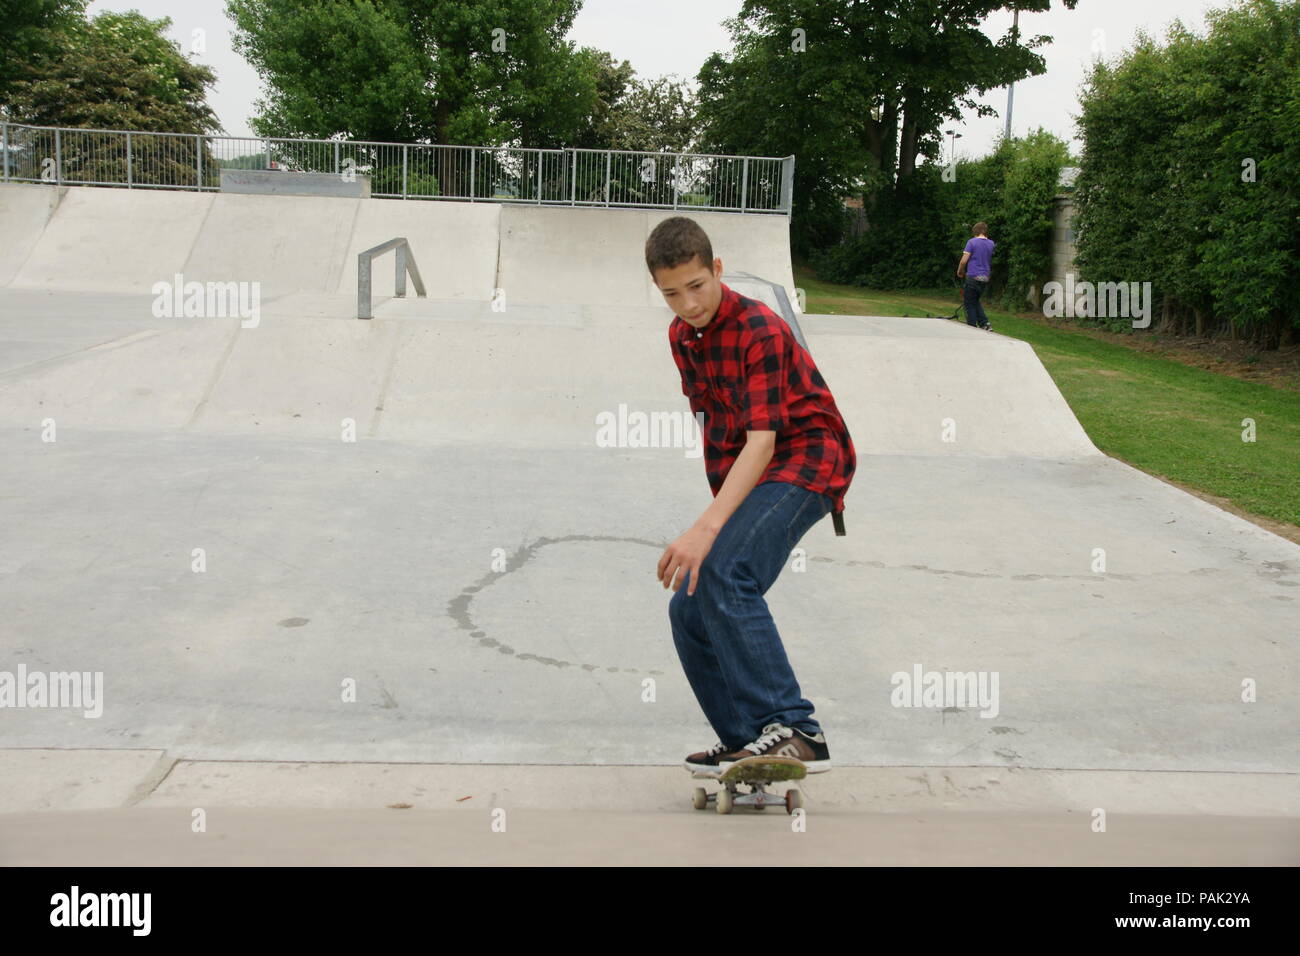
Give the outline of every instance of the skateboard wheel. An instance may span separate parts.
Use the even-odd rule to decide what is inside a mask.
[[[731,791],[725,789],[720,791],[717,796],[717,812],[721,814],[731,814],[733,807],[733,800]]]
[[[693,792],[692,802],[695,810],[704,810],[707,806],[708,798],[707,791],[701,787],[696,787]]]
[[[786,792],[785,799],[786,808],[788,814],[792,814],[795,809],[802,808],[803,804],[801,792],[796,789],[791,789]]]

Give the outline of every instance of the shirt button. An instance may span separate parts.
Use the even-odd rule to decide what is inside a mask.
[[[702,337],[702,333],[701,331],[697,331],[696,336],[697,334],[697,338]]]

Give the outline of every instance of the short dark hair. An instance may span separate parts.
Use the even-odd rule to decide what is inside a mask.
[[[972,232],[972,236],[978,236],[982,234],[987,234],[988,228],[987,223],[983,222],[977,222],[973,227]]]
[[[710,240],[704,230],[692,219],[681,216],[674,216],[660,222],[649,235],[645,245],[646,264],[653,278],[657,270],[674,268],[698,258],[706,269],[711,268],[714,256]]]

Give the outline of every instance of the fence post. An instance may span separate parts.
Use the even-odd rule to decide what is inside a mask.
[[[126,175],[128,188],[131,188],[133,184],[132,161],[132,136],[130,131],[126,131]]]
[[[539,205],[542,203],[542,174],[543,154],[541,149],[538,149],[538,164],[537,173],[536,196],[536,200]]]
[[[673,195],[673,207],[675,211],[678,207],[678,186],[680,181],[679,177],[681,153],[675,156],[672,187]]]
[[[336,177],[340,174],[340,145],[337,140],[334,144],[334,173]]]
[[[604,188],[605,206],[609,205],[611,170],[611,159],[612,153],[606,149],[605,190]]]
[[[570,149],[565,152],[572,165],[571,174],[570,203],[571,207],[575,205],[577,156],[576,150]]]
[[[473,202],[476,196],[476,184],[475,180],[477,153],[478,147],[470,147],[470,201]]]
[[[196,186],[197,190],[202,191],[203,187],[203,175],[202,158],[203,138],[201,134],[195,134],[196,142]]]
[[[749,164],[749,158],[746,156],[743,162],[742,181],[742,192],[740,210],[742,214],[746,211],[747,192],[748,188]]]
[[[408,151],[409,147],[403,144],[402,157],[402,197],[405,201],[407,197],[408,167]]]
[[[10,175],[10,157],[8,135],[8,123],[0,123],[0,143],[2,143],[3,154],[3,181],[8,182]]]
[[[56,184],[62,185],[61,166],[61,130],[56,127],[55,134],[55,148],[56,170]]]

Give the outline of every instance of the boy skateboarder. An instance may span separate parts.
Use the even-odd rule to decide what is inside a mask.
[[[646,241],[646,263],[656,285],[675,316],[668,330],[670,345],[693,414],[704,413],[705,469],[715,500],[694,524],[665,550],[656,569],[664,587],[673,586],[669,615],[674,641],[688,681],[719,740],[712,748],[686,757],[686,769],[718,776],[737,760],[752,756],[792,756],[806,763],[809,773],[831,770],[827,741],[796,679],[764,598],[796,544],[823,515],[832,513],[837,534],[843,534],[843,500],[855,470],[856,458],[850,435],[823,377],[784,321],[762,303],[738,294],[720,281],[723,270],[704,231],[691,219],[678,216],[661,221]]]

